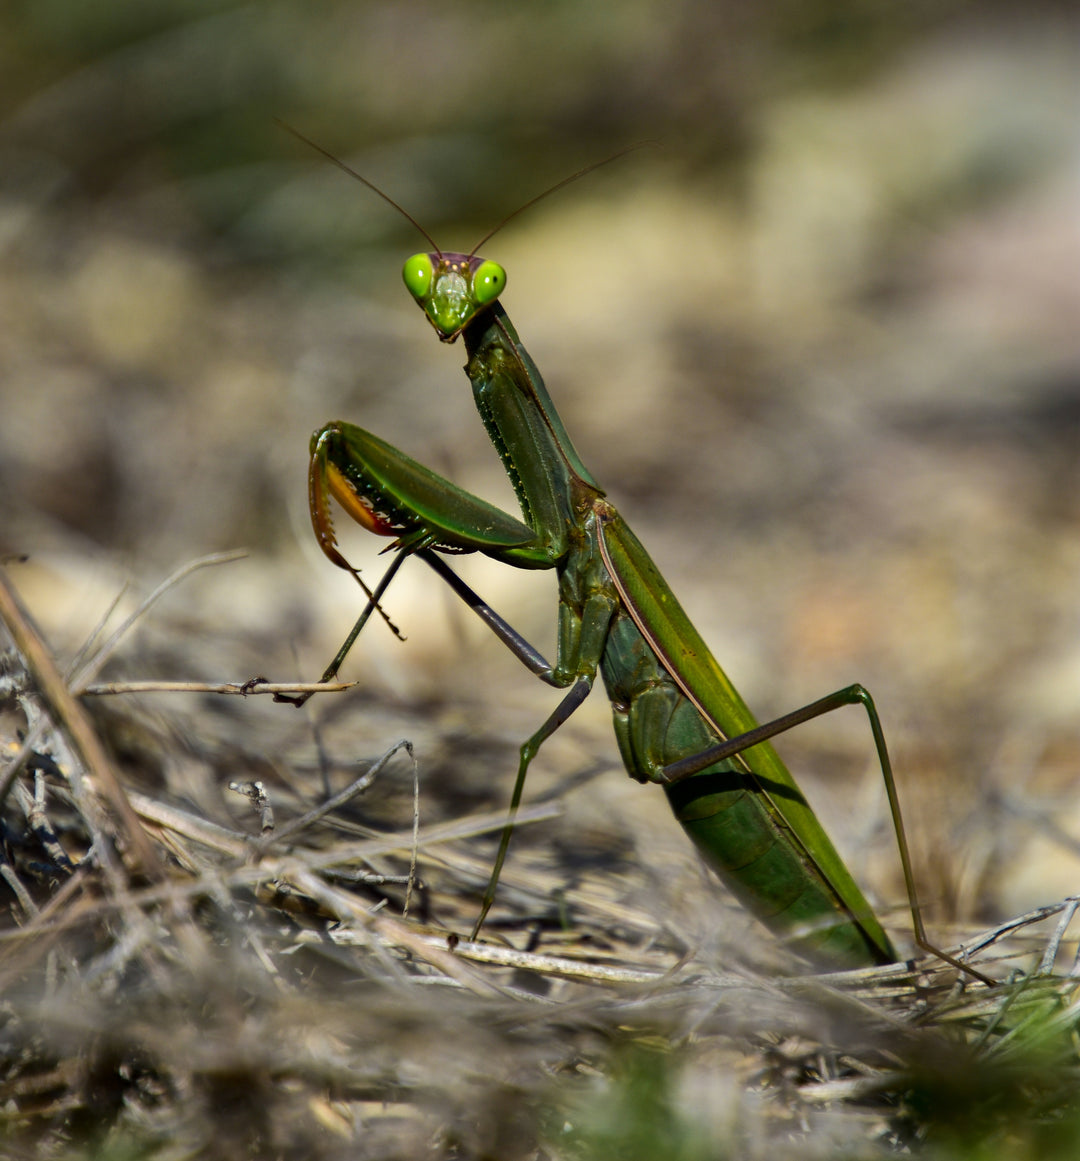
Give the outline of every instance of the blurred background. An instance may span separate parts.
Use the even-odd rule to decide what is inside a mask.
[[[122,589],[125,610],[176,566],[209,552],[244,547],[248,558],[186,580],[127,639],[110,672],[129,679],[315,679],[359,611],[359,590],[318,553],[306,514],[306,447],[312,429],[337,417],[360,424],[511,511],[514,499],[472,406],[461,348],[440,345],[399,282],[402,260],[425,245],[405,219],[274,124],[279,117],[345,160],[404,205],[444,247],[467,250],[506,214],[568,174],[638,141],[654,142],[530,208],[483,248],[509,270],[504,304],[545,377],[583,458],[640,535],[751,706],[765,719],[858,679],[879,698],[934,916],[982,923],[1080,890],[1080,62],[1073,4],[856,0],[702,4],[679,0],[602,3],[187,2],[82,4],[40,0],[0,8],[0,552],[30,557],[10,572],[62,658],[70,658]],[[429,813],[446,794],[496,806],[508,797],[516,747],[555,702],[419,565],[402,573],[386,602],[408,643],[372,624],[344,672],[364,687],[316,709],[340,753],[369,758],[404,734],[416,741]],[[696,868],[654,795],[623,777],[600,695],[543,751],[534,786],[605,767],[568,799],[570,820],[542,840],[558,847],[622,841],[663,889]],[[851,709],[781,745],[855,870],[891,916],[902,895],[866,724]],[[165,761],[174,785],[202,761],[192,740],[290,753],[313,745],[309,725],[286,706],[156,695],[141,704],[189,741],[184,758]],[[547,652],[554,646],[554,579],[469,560],[464,571],[490,601]],[[342,534],[350,558],[373,579],[383,543]]]

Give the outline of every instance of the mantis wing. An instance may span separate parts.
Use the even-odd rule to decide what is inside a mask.
[[[605,505],[599,519],[601,550],[605,564],[629,614],[677,685],[723,739],[734,738],[757,727],[757,722],[691,622],[640,542],[618,514]],[[882,963],[896,959],[888,937],[783,762],[768,741],[749,748],[739,755],[758,785],[769,810],[775,814],[811,869],[835,896],[839,907],[850,915],[867,940],[880,952]]]

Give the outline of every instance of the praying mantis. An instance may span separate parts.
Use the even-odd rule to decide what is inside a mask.
[[[502,266],[477,254],[495,229],[467,254],[442,250],[415,219],[371,183],[318,145],[289,130],[392,205],[418,229],[433,248],[405,261],[403,282],[444,344],[463,340],[474,401],[520,503],[521,520],[458,487],[369,432],[341,420],[317,429],[310,441],[309,508],[315,535],[329,561],[353,574],[369,597],[363,614],[320,680],[330,682],[374,610],[401,566],[413,555],[429,566],[491,629],[515,657],[541,681],[566,693],[541,726],[522,744],[509,815],[472,937],[476,938],[494,899],[528,769],[542,745],[586,699],[599,672],[611,704],[618,750],[631,779],[661,785],[675,816],[708,864],[743,905],[803,958],[824,969],[871,967],[897,961],[894,946],[769,739],[801,723],[844,706],[861,705],[867,714],[890,805],[918,944],[983,982],[993,982],[928,942],[920,915],[892,769],[878,712],[867,689],[854,684],[762,726],[758,724],[634,534],[580,459],[539,373],[499,300],[508,278]],[[448,566],[444,556],[475,551],[515,568],[556,570],[559,596],[556,662],[552,665]],[[392,538],[393,559],[372,591],[337,547],[330,500],[371,533]],[[539,195],[546,196],[579,176],[580,172]]]

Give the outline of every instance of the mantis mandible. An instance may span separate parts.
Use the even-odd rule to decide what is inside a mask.
[[[315,432],[310,442],[309,507],[316,538],[329,560],[361,580],[337,547],[329,499],[370,532],[393,538],[394,558],[370,597],[358,623],[320,680],[330,681],[401,565],[412,555],[425,562],[481,617],[522,664],[546,684],[567,692],[538,730],[523,744],[507,823],[472,936],[476,937],[494,898],[529,766],[544,742],[587,698],[599,670],[610,701],[620,756],[631,778],[661,785],[678,820],[710,866],[745,907],[798,953],[821,968],[851,968],[887,964],[898,959],[892,943],[768,738],[845,705],[862,705],[868,717],[897,835],[918,945],[987,983],[992,981],[928,943],[919,912],[890,760],[876,707],[867,689],[854,684],[760,727],[678,602],[655,564],[582,462],[532,360],[499,300],[507,279],[503,267],[476,254],[494,230],[467,254],[441,250],[415,219],[371,183],[313,142],[291,131],[400,211],[425,236],[433,250],[409,257],[402,272],[406,286],[444,344],[463,338],[476,407],[517,494],[522,521],[462,489],[350,422],[333,421]],[[444,555],[477,552],[518,569],[555,569],[559,588],[557,657],[553,666],[449,568]]]

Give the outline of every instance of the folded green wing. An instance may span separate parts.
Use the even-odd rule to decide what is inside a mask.
[[[607,568],[630,615],[681,690],[724,739],[733,738],[754,728],[758,724],[676,599],[647,552],[620,516],[605,505],[599,519],[601,550]],[[835,894],[840,905],[860,926],[868,938],[892,959],[892,948],[876,917],[792,777],[768,741],[746,750],[740,756],[757,780],[770,807],[783,822],[804,853],[807,863],[814,867]]]

